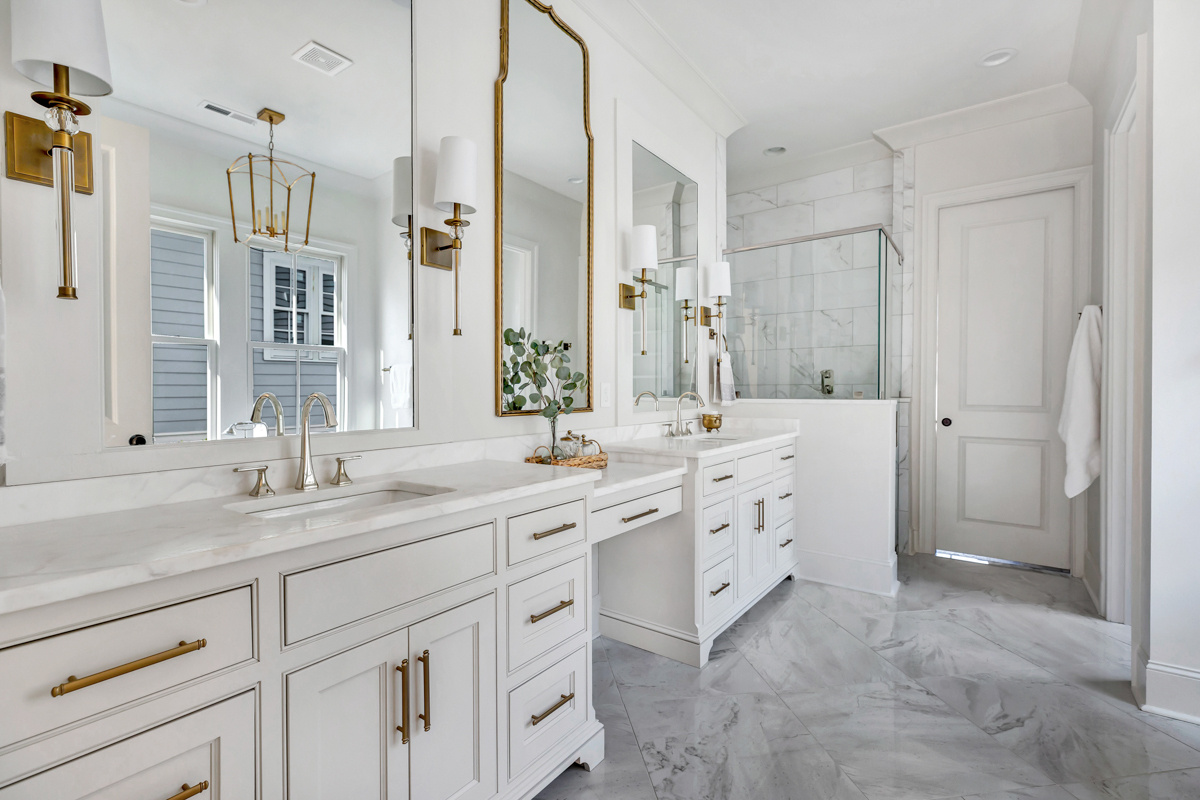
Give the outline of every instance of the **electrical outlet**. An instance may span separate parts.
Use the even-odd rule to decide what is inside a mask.
[[[608,408],[612,406],[612,384],[607,382],[601,384],[601,407]]]

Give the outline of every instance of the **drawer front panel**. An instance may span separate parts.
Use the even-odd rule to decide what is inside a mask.
[[[780,570],[792,566],[797,562],[797,548],[794,538],[794,520],[788,520],[777,527],[775,533],[775,569]]]
[[[737,481],[734,462],[732,460],[704,467],[702,474],[703,490],[702,494],[705,496],[718,493],[732,488]]]
[[[494,523],[487,524],[284,576],[284,619],[285,643],[290,644],[495,572],[495,546]]]
[[[732,546],[734,542],[734,498],[730,498],[704,509],[702,517],[701,538],[702,559],[706,559],[716,555]]]
[[[208,786],[196,795],[197,800],[237,800],[255,797],[257,786],[255,774],[255,695],[249,691],[68,762],[0,790],[0,800],[78,800],[127,800],[144,798],[157,800],[176,797],[184,787]]]
[[[770,451],[764,452],[742,457],[737,460],[737,467],[738,483],[746,483],[771,473],[773,466],[773,458]]]
[[[586,629],[588,614],[587,567],[585,558],[581,557],[509,586],[508,591],[508,669],[512,671]]]
[[[790,473],[776,479],[774,483],[775,495],[773,499],[776,520],[783,520],[791,517],[794,512],[795,473]]]
[[[509,751],[509,779],[514,778],[573,731],[587,721],[588,678],[587,648],[585,646],[508,693]]]
[[[703,622],[709,624],[716,621],[733,606],[736,594],[734,570],[734,560],[732,556],[703,573],[702,584]]]
[[[0,748],[248,660],[254,657],[252,590],[247,586],[122,618],[0,650],[0,708],[4,709],[0,733]],[[73,678],[97,681],[88,685],[68,681]],[[52,697],[52,689],[62,692]]]
[[[775,458],[775,467],[777,470],[794,466],[795,462],[795,445],[791,444],[775,448],[774,452]]]
[[[595,540],[628,531],[677,513],[682,509],[682,487],[676,487],[671,489],[629,501],[592,513],[590,523],[592,527],[590,534]]]
[[[586,513],[583,499],[508,518],[508,562],[510,566],[574,543],[582,542],[586,535]]]

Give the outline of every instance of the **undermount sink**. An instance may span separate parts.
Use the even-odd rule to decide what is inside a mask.
[[[395,482],[357,487],[335,487],[304,494],[238,503],[227,508],[251,516],[268,519],[307,517],[319,517],[371,508],[385,508],[452,491],[448,488],[408,483]]]

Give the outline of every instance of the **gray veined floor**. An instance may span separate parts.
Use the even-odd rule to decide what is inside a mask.
[[[538,795],[538,800],[709,800],[826,800],[963,799],[974,800],[1181,800],[1200,797],[1200,727],[1144,713],[1134,705],[1129,688],[1129,628],[1098,619],[1080,582],[1066,577],[920,556],[901,559],[901,591],[895,600],[810,583],[785,581],[718,639],[709,664],[701,671],[607,639],[596,640],[594,673],[596,712],[606,728],[607,759],[591,773],[574,766]]]

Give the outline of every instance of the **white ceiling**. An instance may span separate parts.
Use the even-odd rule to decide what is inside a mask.
[[[637,0],[642,8],[702,74],[736,107],[749,123],[729,138],[728,163],[731,184],[740,176],[870,139],[875,130],[1068,81],[1082,0],[738,0]],[[1018,55],[1004,66],[987,69],[976,64],[983,55],[1003,47],[1017,48]],[[763,156],[763,150],[776,145],[789,149],[784,157]]]
[[[291,154],[319,172],[322,165],[369,180],[391,170],[393,157],[411,153],[411,10],[401,0],[212,0],[198,6],[173,0],[102,0],[116,99],[186,122],[212,134],[209,138],[216,149],[232,149],[228,158],[250,151],[265,152],[268,135],[267,123],[243,124],[199,108],[201,101],[213,102],[254,117],[265,106],[286,114],[286,121],[276,129],[276,145],[281,154]],[[331,77],[293,60],[292,54],[311,39],[354,61],[353,66]],[[100,97],[95,104],[99,113],[110,113]],[[113,113],[120,113],[121,104],[113,103]]]

